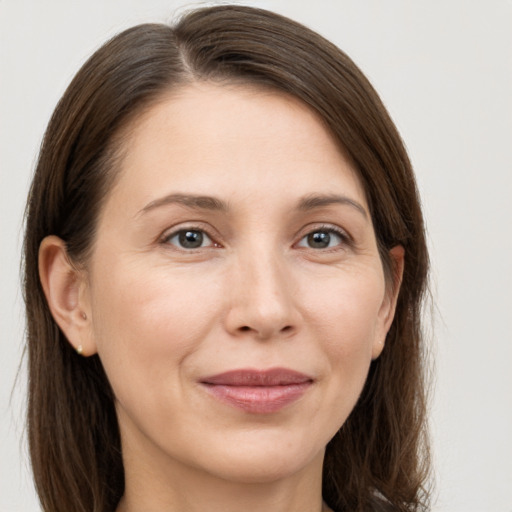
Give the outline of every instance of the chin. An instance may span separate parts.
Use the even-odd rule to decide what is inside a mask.
[[[322,465],[325,447],[313,453],[301,444],[283,441],[280,445],[274,444],[267,449],[256,444],[215,458],[216,468],[211,470],[219,475],[223,479],[239,483],[255,484],[270,483],[284,479],[300,472],[312,465]],[[219,466],[218,461],[223,461]]]
[[[288,464],[288,461],[277,461],[275,457],[263,463],[246,460],[224,471],[221,470],[220,476],[224,479],[234,483],[247,484],[268,484],[288,478],[303,469],[304,465],[298,464]]]

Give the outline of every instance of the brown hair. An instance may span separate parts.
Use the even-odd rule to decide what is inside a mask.
[[[78,72],[56,108],[44,138],[27,205],[24,253],[29,373],[28,430],[33,473],[44,512],[102,512],[114,510],[124,491],[123,463],[113,395],[99,357],[82,358],[74,352],[50,314],[38,275],[38,249],[43,238],[51,233],[64,239],[71,261],[84,264],[94,240],[96,221],[104,198],[112,184],[122,145],[121,129],[172,88],[192,82],[209,80],[258,84],[285,92],[307,103],[321,117],[353,161],[364,185],[384,266],[389,272],[388,249],[400,244],[406,249],[405,269],[394,320],[381,357],[372,363],[363,393],[349,418],[327,446],[323,482],[324,500],[336,511],[396,510],[401,511],[425,510],[428,505],[427,475],[428,461],[425,422],[424,364],[420,324],[421,306],[426,284],[428,261],[421,211],[412,169],[401,139],[374,89],[355,65],[343,52],[314,32],[286,18],[263,10],[239,6],[220,6],[191,11],[174,26],[147,24],[134,27],[111,39],[90,58]]]

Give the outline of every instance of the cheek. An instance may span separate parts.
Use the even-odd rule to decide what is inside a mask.
[[[332,279],[325,282],[323,287],[318,289],[305,309],[309,315],[306,322],[307,327],[315,330],[316,338],[321,345],[326,374],[330,378],[326,382],[326,394],[332,402],[333,412],[336,416],[335,422],[343,423],[361,393],[371,363],[374,345],[377,340],[380,318],[379,314],[385,290],[383,277],[378,271],[365,273],[363,278],[361,274],[344,275],[342,279]]]
[[[100,320],[95,324],[100,341],[112,344],[111,336],[117,333],[129,333],[134,334],[140,330],[146,333],[143,339],[135,340],[131,334],[125,341],[131,340],[146,349],[148,344],[157,343],[160,339],[151,337],[159,331],[165,332],[182,329],[184,333],[189,332],[192,338],[195,330],[201,327],[197,320],[205,317],[204,313],[213,307],[212,301],[208,301],[212,289],[192,273],[167,268],[163,265],[159,268],[147,268],[148,265],[136,264],[112,265],[112,270],[102,269],[95,278],[99,284],[97,288],[99,293],[93,295],[94,316]],[[183,336],[166,340],[166,345],[172,342],[179,343]],[[107,330],[109,339],[105,339]],[[196,322],[192,322],[192,318],[196,318]]]
[[[309,297],[308,303],[304,305],[304,315],[307,316],[306,325],[311,324],[316,328],[322,330],[326,348],[339,354],[349,356],[358,352],[371,349],[380,319],[379,313],[384,297],[385,290],[384,279],[378,268],[363,272],[347,272],[322,281],[313,291],[303,295]]]
[[[202,287],[187,273],[173,273],[164,268],[148,272],[145,267],[133,265],[117,265],[109,272],[104,269],[96,274],[96,282],[101,283],[98,294],[94,294],[92,302],[95,340],[100,358],[118,399],[137,397],[143,388],[151,393],[179,374],[181,362],[197,349],[198,342],[210,328],[210,319],[215,318],[215,292],[209,287]]]

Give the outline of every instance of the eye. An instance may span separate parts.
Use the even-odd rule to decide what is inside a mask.
[[[305,247],[313,249],[327,249],[342,245],[345,241],[345,236],[341,233],[331,228],[329,229],[321,229],[310,232],[299,241],[298,246],[301,247]]]
[[[173,245],[181,249],[196,249],[215,245],[209,236],[204,231],[195,229],[183,229],[173,233],[165,239],[165,243]]]

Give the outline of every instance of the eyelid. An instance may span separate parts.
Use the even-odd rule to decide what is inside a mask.
[[[337,225],[331,224],[320,223],[320,224],[309,225],[302,229],[299,235],[298,241],[293,245],[297,245],[301,241],[307,236],[315,232],[322,231],[334,233],[340,237],[344,245],[348,246],[352,246],[354,243],[352,236],[344,229]],[[323,250],[332,250],[335,248],[327,248]]]
[[[177,246],[170,244],[169,240],[176,236],[183,231],[198,231],[203,233],[213,242],[207,246],[194,249],[181,249],[186,252],[189,252],[207,249],[213,247],[217,248],[222,247],[222,243],[218,242],[219,236],[212,234],[213,229],[206,227],[202,222],[190,222],[182,223],[167,229],[163,233],[158,239],[158,243],[174,247],[178,250],[181,250]]]
[[[209,226],[205,226],[203,222],[197,221],[198,222],[191,221],[176,225],[165,230],[158,238],[158,243],[165,245],[170,245],[169,240],[183,231],[199,231],[204,233],[211,241],[211,245],[194,249],[183,249],[183,251],[190,252],[213,247],[219,248],[224,246],[219,242],[220,236]],[[339,226],[334,224],[320,223],[319,224],[313,223],[302,228],[297,236],[298,240],[294,243],[294,247],[308,235],[317,231],[324,231],[334,233],[340,237],[344,245],[349,246],[354,245],[354,241],[349,232]],[[173,246],[178,250],[178,246]],[[334,248],[330,248],[332,251]]]

